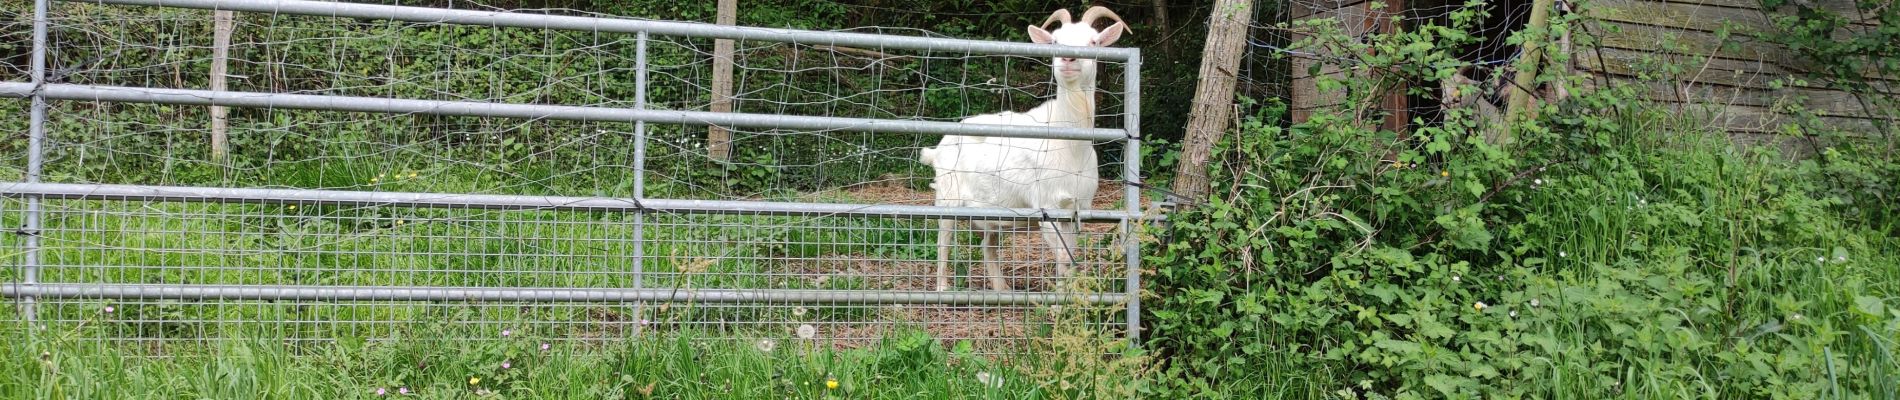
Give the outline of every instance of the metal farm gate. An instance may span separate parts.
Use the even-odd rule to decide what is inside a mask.
[[[948,340],[972,340],[988,352],[1036,335],[1035,325],[1050,305],[1097,310],[1092,324],[1138,336],[1139,247],[1132,233],[1141,219],[1138,49],[1085,48],[902,35],[773,29],[548,13],[466,10],[295,0],[36,0],[33,12],[30,70],[0,85],[0,102],[30,102],[25,140],[4,146],[24,152],[0,167],[21,172],[17,182],[1,182],[1,294],[12,303],[0,316],[104,340],[211,341],[232,330],[265,330],[294,339],[380,338],[431,324],[532,333],[556,339],[589,340],[689,329],[729,336],[784,336],[849,346],[909,326]],[[875,172],[915,163],[916,149],[951,134],[1120,141],[1120,178],[1103,182],[1109,206],[1092,211],[937,207],[901,184],[873,185]],[[941,292],[930,286],[939,219],[1083,220],[1080,290],[1059,288],[1031,233],[1006,252],[1018,291],[992,292],[977,284]],[[987,96],[1032,95],[1047,83],[1049,56],[1100,59],[1110,118],[1119,118],[1122,128],[1058,128],[960,124],[954,114],[902,110]],[[233,66],[234,90],[206,90],[195,79],[209,48],[173,34],[208,27],[209,10],[236,11],[245,23],[238,45],[254,56]],[[740,92],[739,113],[703,110],[703,42],[736,40],[756,65],[741,65],[741,76],[772,81]],[[233,160],[214,162],[197,150],[204,108],[231,108]],[[709,126],[748,133],[727,165],[704,160],[685,128]],[[469,96],[408,89],[436,84],[489,88]],[[502,47],[506,40],[544,44],[548,58]],[[545,62],[548,76],[508,75],[513,65]],[[566,66],[573,59],[618,60],[630,50],[632,62]],[[450,43],[436,50],[405,48],[411,40]],[[957,265],[975,272],[973,251],[961,250]],[[706,182],[747,183],[753,190],[708,188]],[[996,64],[1003,82],[971,76]],[[865,186],[901,193],[888,198],[854,191]],[[1016,65],[1042,74],[1009,82]],[[426,67],[440,57],[461,68]],[[800,101],[814,90],[830,101]],[[493,163],[467,160],[492,153]]]

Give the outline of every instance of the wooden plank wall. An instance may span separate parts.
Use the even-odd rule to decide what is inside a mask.
[[[1782,132],[1793,117],[1776,110],[1792,106],[1814,111],[1827,125],[1857,132],[1874,132],[1877,120],[1895,121],[1900,111],[1875,104],[1850,93],[1828,89],[1816,81],[1776,88],[1775,81],[1801,76],[1808,66],[1787,49],[1755,38],[1774,28],[1756,0],[1592,0],[1579,10],[1597,21],[1584,32],[1600,39],[1600,49],[1581,49],[1573,54],[1573,67],[1596,75],[1591,87],[1617,83],[1637,85],[1648,98],[1678,107],[1685,115],[1705,119],[1710,127],[1727,131],[1745,141],[1759,141],[1761,136]],[[1816,7],[1855,16],[1852,0],[1812,0]],[[1900,94],[1900,79],[1883,79],[1869,74],[1881,90]],[[1727,43],[1716,33],[1726,26],[1734,27]],[[1867,29],[1873,26],[1863,24],[1849,29]],[[1674,72],[1658,67],[1675,65]],[[1852,35],[1847,30],[1835,34]]]
[[[1385,0],[1387,7],[1376,9],[1366,0],[1305,0],[1291,3],[1290,15],[1294,21],[1327,18],[1340,20],[1340,27],[1349,35],[1360,37],[1377,32],[1390,32],[1393,10],[1401,10],[1402,0]],[[1345,79],[1347,75],[1336,62],[1322,62],[1316,58],[1335,58],[1343,55],[1321,53],[1316,56],[1294,56],[1291,61],[1290,79],[1293,85],[1289,100],[1291,118],[1295,123],[1304,122],[1318,109],[1341,105],[1347,96],[1343,91],[1319,91],[1316,83],[1319,78]],[[1390,113],[1382,123],[1387,130],[1401,130],[1409,119],[1402,87],[1384,98],[1378,108]],[[1369,71],[1353,72],[1355,77],[1369,77]],[[1296,43],[1306,37],[1296,32],[1291,39]],[[1316,64],[1321,67],[1317,74],[1308,72]]]

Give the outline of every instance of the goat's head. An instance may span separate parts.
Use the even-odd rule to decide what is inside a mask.
[[[1103,47],[1113,44],[1125,30],[1132,32],[1118,15],[1104,7],[1096,6],[1086,10],[1079,20],[1071,19],[1071,14],[1065,9],[1058,9],[1044,21],[1041,26],[1029,26],[1027,30],[1033,42],[1041,44],[1055,43],[1061,45]],[[1066,57],[1056,57],[1052,63],[1052,68],[1059,84],[1066,87],[1093,86],[1097,71],[1095,60]],[[1097,19],[1104,16],[1114,21],[1112,25],[1099,31],[1092,26]],[[1053,31],[1047,30],[1051,23],[1059,21],[1063,24]]]

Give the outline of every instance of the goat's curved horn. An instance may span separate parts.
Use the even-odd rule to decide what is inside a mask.
[[[1046,30],[1049,29],[1049,23],[1058,21],[1063,22],[1065,25],[1073,22],[1073,20],[1068,10],[1063,9],[1056,10],[1043,22],[1038,26]]]
[[[1097,18],[1104,16],[1108,17],[1116,22],[1124,25],[1123,28],[1126,32],[1132,34],[1132,28],[1128,27],[1124,20],[1112,11],[1105,7],[1101,6],[1094,6],[1087,10],[1077,23],[1085,25],[1092,25]]]

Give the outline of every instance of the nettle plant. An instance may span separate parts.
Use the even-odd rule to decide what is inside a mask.
[[[1348,79],[1320,80],[1319,90],[1345,94],[1344,105],[1316,111],[1305,123],[1281,126],[1285,106],[1277,102],[1249,103],[1252,115],[1220,145],[1209,177],[1218,186],[1204,202],[1170,217],[1171,227],[1160,234],[1144,306],[1151,347],[1167,364],[1149,391],[1157,397],[1202,397],[1213,391],[1281,397],[1403,398],[1740,397],[1812,398],[1831,393],[1892,393],[1897,363],[1884,345],[1900,337],[1900,312],[1884,306],[1881,263],[1899,259],[1829,209],[1838,201],[1820,196],[1805,170],[1757,163],[1754,155],[1687,138],[1719,137],[1676,120],[1665,108],[1645,106],[1635,88],[1615,87],[1579,93],[1559,104],[1541,104],[1534,117],[1509,124],[1513,145],[1497,147],[1482,139],[1488,123],[1467,109],[1452,109],[1439,121],[1415,121],[1409,135],[1378,129],[1379,114],[1365,106],[1400,82],[1428,88],[1468,64],[1454,56],[1483,14],[1473,2],[1451,14],[1446,26],[1428,25],[1354,39],[1324,19],[1285,27],[1309,35],[1295,47],[1331,55]],[[1512,41],[1542,40],[1576,22],[1566,15],[1541,32],[1520,31]],[[1557,69],[1537,81],[1561,84],[1576,79]],[[1578,47],[1592,46],[1590,37],[1574,35]]]
[[[1889,0],[1867,0],[1828,3],[1819,8],[1807,1],[1761,0],[1761,8],[1776,11],[1764,14],[1770,23],[1765,31],[1751,31],[1731,24],[1721,34],[1732,44],[1759,41],[1778,45],[1788,51],[1796,61],[1795,73],[1771,83],[1774,87],[1794,86],[1823,87],[1851,94],[1854,108],[1876,118],[1869,120],[1874,132],[1847,130],[1818,116],[1803,96],[1791,96],[1779,104],[1775,111],[1795,116],[1788,133],[1819,139],[1811,142],[1832,146],[1813,159],[1832,193],[1862,218],[1890,233],[1900,234],[1900,216],[1891,205],[1900,199],[1900,145],[1900,95],[1892,90],[1891,77],[1900,76],[1900,7]]]

